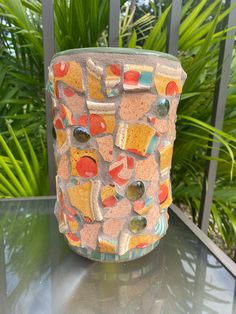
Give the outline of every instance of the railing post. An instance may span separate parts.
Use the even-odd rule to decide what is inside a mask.
[[[109,7],[109,47],[118,47],[119,45],[119,26],[120,8],[120,0],[110,0]]]
[[[48,78],[48,67],[51,60],[53,56],[55,51],[54,44],[54,27],[53,4],[53,0],[42,0],[42,13],[43,35],[44,61],[44,71],[45,89],[47,84]],[[55,176],[56,172],[55,167],[55,162],[53,150],[53,142],[52,133],[53,123],[51,98],[48,92],[45,90],[46,114],[47,136],[47,145],[48,163],[49,189],[50,195],[54,195],[56,190],[55,187]]]
[[[227,88],[229,79],[232,56],[234,41],[235,30],[229,30],[227,33],[227,38],[221,42],[218,62],[217,77],[218,78],[215,87],[214,97],[213,101],[212,124],[216,129],[222,130],[223,126],[224,118],[224,114],[226,102],[227,94]],[[215,183],[217,171],[217,161],[212,159],[206,162],[205,174],[203,182],[202,197],[198,223],[203,232],[207,233],[208,229],[211,209],[214,191]],[[235,7],[225,19],[223,23],[223,28],[230,28],[236,25],[236,9]],[[208,150],[207,155],[215,159],[219,156],[219,151],[220,143],[218,142],[210,141],[208,145],[212,148]],[[226,9],[236,3],[236,0],[226,0]],[[210,138],[216,139],[214,136]]]
[[[177,56],[178,50],[178,44],[179,32],[180,20],[182,4],[182,0],[173,0],[172,2],[172,6],[170,14],[169,25],[168,24],[167,44],[167,52],[173,55]]]

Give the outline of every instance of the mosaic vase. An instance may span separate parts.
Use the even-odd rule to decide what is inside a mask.
[[[104,48],[90,48],[64,51],[53,58],[49,68],[49,87],[53,98],[54,134],[56,139],[54,148],[57,167],[57,200],[54,211],[59,224],[59,231],[63,233],[70,247],[77,253],[94,260],[103,261],[128,261],[141,257],[154,249],[165,234],[168,226],[168,208],[172,201],[170,174],[175,130],[176,110],[186,75],[177,59],[171,55],[144,50]]]

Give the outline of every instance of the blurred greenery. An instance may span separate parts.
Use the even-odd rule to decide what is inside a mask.
[[[222,0],[213,1],[205,0],[198,1],[188,0],[183,2],[179,34],[178,55],[188,76],[178,110],[177,133],[173,163],[173,190],[175,203],[190,213],[193,221],[197,221],[200,204],[202,184],[206,160],[209,158],[206,154],[209,144],[209,136],[214,134],[221,145],[218,161],[218,172],[212,207],[209,234],[219,234],[229,253],[235,249],[236,237],[236,181],[234,173],[235,169],[236,115],[236,57],[234,49],[225,115],[223,131],[216,130],[210,125],[220,43],[225,37],[227,29],[222,29],[222,21],[232,8],[225,10]],[[0,197],[25,195],[47,194],[47,173],[45,147],[45,108],[44,97],[41,1],[19,0],[0,0],[1,29],[0,64],[0,124],[1,128],[0,167],[8,176],[0,175]],[[84,1],[68,0],[54,1],[55,17],[55,38],[57,51],[73,48],[108,45],[108,0],[88,0]],[[168,19],[171,7],[168,2],[154,1],[137,6],[134,1],[121,1],[121,8],[119,43],[120,47],[131,47],[165,51]],[[15,169],[17,164],[19,169],[24,164],[24,177]],[[12,173],[6,171],[5,163]],[[27,164],[28,155],[32,159]],[[41,186],[46,187],[42,191]]]

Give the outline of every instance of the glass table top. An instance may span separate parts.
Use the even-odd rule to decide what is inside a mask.
[[[227,314],[236,313],[235,279],[176,215],[170,209],[170,225],[167,233],[155,250],[139,260],[118,264],[104,264],[86,259],[75,254],[67,247],[63,237],[59,234],[53,211],[55,200],[42,200],[12,201],[0,202],[0,313],[39,314],[55,313],[60,314],[147,314],[212,313]]]

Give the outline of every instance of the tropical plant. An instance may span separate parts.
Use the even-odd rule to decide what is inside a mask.
[[[7,140],[0,134],[0,141],[1,149],[3,152],[0,156],[0,197],[13,197],[43,195],[48,193],[47,157],[43,141],[41,139],[41,149],[36,152],[25,130],[22,140],[22,145],[19,141],[10,125],[7,126],[11,137]],[[40,159],[36,156],[40,156]]]
[[[235,246],[236,222],[235,178],[234,173],[235,168],[236,114],[235,110],[236,96],[235,84],[236,80],[236,57],[233,61],[223,131],[216,130],[210,125],[212,110],[212,102],[216,78],[217,63],[220,43],[225,36],[227,30],[221,28],[222,21],[229,13],[232,8],[225,10],[221,0],[212,1],[206,0],[196,1],[188,0],[183,2],[179,35],[179,57],[188,76],[178,110],[177,133],[174,156],[173,187],[175,201],[180,207],[189,209],[195,223],[198,217],[205,163],[208,158],[206,152],[209,147],[209,136],[215,133],[216,139],[221,143],[216,187],[212,207],[212,213],[210,231],[219,232],[222,238],[229,248]],[[43,64],[41,6],[40,1],[18,0],[1,0],[0,5],[1,26],[0,83],[0,112],[1,130],[6,137],[10,135],[2,120],[7,120],[15,131],[16,135],[21,135],[23,127],[31,139],[32,145],[37,150],[40,137],[45,135],[45,116],[43,86]],[[83,1],[69,0],[54,1],[55,9],[55,26],[56,46],[57,50],[88,46],[107,46],[108,1],[89,0]],[[166,1],[157,7],[153,2],[149,0],[149,5],[140,7],[130,6],[130,1],[122,1],[123,6],[121,14],[119,43],[120,47],[133,47],[165,51],[168,19],[171,8]],[[19,142],[24,145],[23,137]],[[8,160],[9,168],[12,161]]]

